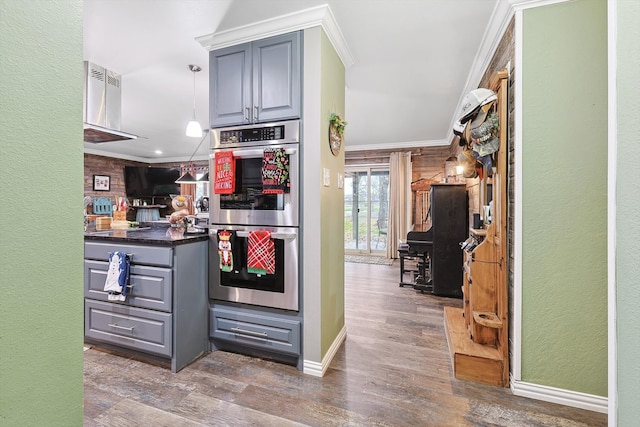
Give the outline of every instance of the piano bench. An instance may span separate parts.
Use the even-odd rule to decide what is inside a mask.
[[[420,270],[417,264],[424,261],[424,256],[409,250],[409,249],[402,248],[398,250],[400,262],[400,279],[399,286],[401,287],[406,286],[404,285],[413,287],[415,284],[415,279],[420,274]],[[411,268],[405,265],[405,260],[413,260],[417,259],[416,268]],[[413,273],[413,282],[405,282],[404,279],[405,274],[409,274]]]

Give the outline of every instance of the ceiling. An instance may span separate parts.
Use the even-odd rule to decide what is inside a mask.
[[[329,4],[354,62],[346,69],[345,150],[446,145],[452,140],[451,127],[462,96],[479,84],[478,59],[485,43],[500,0],[135,0],[84,0],[84,59],[121,74],[122,104],[121,130],[141,136],[136,140],[96,144],[84,142],[85,152],[152,163],[188,160],[201,140],[183,134],[193,110],[193,76],[187,64],[197,64],[204,70],[196,75],[196,115],[203,128],[208,126],[208,52],[195,38],[324,4]],[[193,159],[207,159],[208,149],[204,142]]]

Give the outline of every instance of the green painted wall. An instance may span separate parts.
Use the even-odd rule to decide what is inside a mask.
[[[83,239],[82,217],[83,181],[82,106],[82,0],[28,1],[0,0],[0,190],[5,201],[0,208],[0,315],[0,426],[81,426],[83,418]]]
[[[321,32],[321,108],[320,126],[321,161],[322,167],[330,170],[330,186],[321,186],[320,197],[320,207],[322,211],[321,226],[322,292],[321,290],[322,314],[321,355],[325,355],[345,324],[344,309],[344,191],[337,186],[338,174],[344,175],[344,149],[336,157],[331,153],[328,142],[328,118],[333,111],[348,122],[345,113],[345,71],[341,60],[324,32]],[[348,138],[348,125],[344,136]]]
[[[640,252],[640,223],[637,216],[640,211],[640,198],[638,194],[640,179],[640,136],[640,83],[638,79],[640,75],[640,50],[639,46],[640,34],[640,2],[633,0],[617,0],[617,43],[617,98],[617,183],[616,187],[617,207],[616,241],[617,309],[617,342],[618,426],[637,425],[640,418],[640,407],[638,401],[640,394],[640,364],[638,360],[640,353],[640,286],[638,282],[640,271],[638,256]]]
[[[302,195],[303,217],[302,221],[303,253],[302,275],[303,279],[304,327],[304,362],[320,363],[344,326],[344,268],[343,213],[344,209],[343,190],[337,188],[337,176],[344,173],[344,150],[336,157],[331,154],[328,142],[328,119],[331,112],[335,112],[344,118],[344,102],[345,73],[343,65],[324,32],[319,26],[304,31],[304,65],[303,136]],[[323,185],[323,173],[325,168],[330,171],[331,184],[327,187]]]
[[[607,91],[607,51],[606,2],[599,0],[578,0],[525,10],[523,14],[522,126],[522,194],[523,206],[522,229],[522,381],[601,396],[607,396]]]

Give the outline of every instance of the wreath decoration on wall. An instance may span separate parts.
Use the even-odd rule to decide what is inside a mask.
[[[342,146],[343,140],[344,130],[347,124],[347,122],[341,119],[340,116],[332,112],[329,118],[329,143],[331,151],[334,156],[338,156]]]

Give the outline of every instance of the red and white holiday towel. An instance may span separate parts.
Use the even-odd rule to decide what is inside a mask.
[[[251,273],[260,274],[275,274],[275,245],[271,237],[271,233],[267,230],[250,231],[248,238],[247,271]]]
[[[233,155],[233,151],[219,151],[215,153],[214,160],[214,184],[213,186],[214,194],[233,194],[235,191],[235,159]]]

